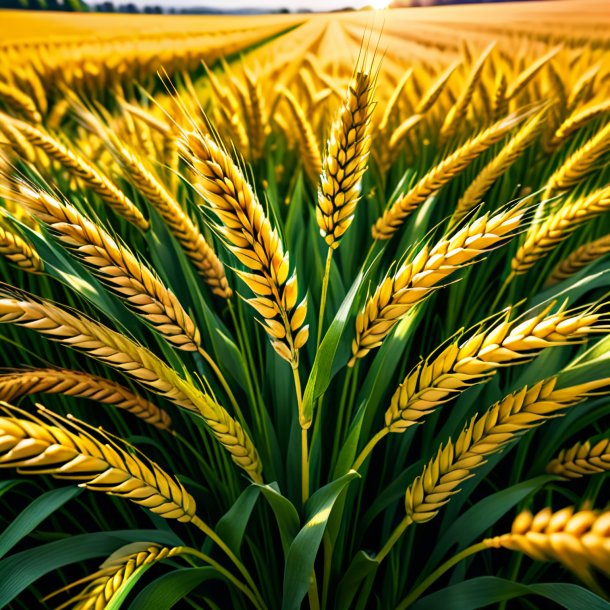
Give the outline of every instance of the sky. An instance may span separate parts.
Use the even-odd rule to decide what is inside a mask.
[[[287,8],[293,10],[304,8],[308,8],[314,10],[330,10],[347,6],[351,6],[356,8],[370,4],[370,0],[128,0],[135,4],[141,6],[158,4],[169,5],[176,7],[184,7],[203,6],[213,8],[232,10],[232,9],[253,7],[263,9],[272,9]],[[118,0],[114,0],[118,4],[122,3]]]

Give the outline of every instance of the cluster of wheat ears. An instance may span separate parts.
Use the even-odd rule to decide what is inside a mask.
[[[610,458],[609,418],[610,246],[610,70],[608,41],[497,28],[495,42],[472,25],[474,42],[457,44],[447,33],[406,63],[390,41],[384,58],[349,19],[340,27],[328,22],[322,40],[308,23],[291,32],[292,54],[281,36],[231,64],[223,56],[254,43],[254,33],[231,33],[220,61],[222,35],[214,36],[202,67],[186,34],[164,77],[154,78],[149,63],[157,37],[138,49],[120,45],[64,46],[48,58],[41,46],[5,49],[0,56],[0,331],[0,466],[8,477],[0,483],[6,539],[0,538],[0,588],[0,606],[25,607],[51,591],[60,608],[168,608],[179,601],[197,608],[396,608],[481,607],[529,594],[566,607],[606,608],[610,570],[610,514],[602,499]],[[332,37],[361,53],[350,60],[321,61]],[[60,496],[51,479],[65,479],[102,495]],[[45,475],[40,484],[16,493],[14,474]],[[50,560],[24,577],[17,568],[38,553]],[[495,548],[509,549],[546,564],[535,567]],[[454,596],[475,594],[476,601],[453,607]],[[270,24],[260,38],[278,33],[281,26]],[[534,517],[527,506],[545,504]],[[543,579],[565,580],[554,588]]]

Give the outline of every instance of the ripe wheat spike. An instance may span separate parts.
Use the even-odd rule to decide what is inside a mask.
[[[425,114],[433,106],[440,96],[450,78],[460,64],[457,62],[448,67],[429,88],[421,98],[415,108],[415,114]]]
[[[549,276],[545,284],[547,287],[553,285],[570,277],[577,273],[584,268],[595,262],[610,252],[610,235],[606,235],[598,239],[584,244],[575,250],[566,258],[558,263]]]
[[[80,179],[96,193],[107,204],[118,214],[142,230],[147,230],[150,225],[133,202],[128,199],[126,195],[95,167],[79,155],[70,150],[60,142],[42,130],[20,121],[10,120],[31,145],[42,150],[51,158],[57,161],[76,178]],[[0,114],[0,120],[5,120],[6,117]]]
[[[246,98],[248,113],[247,112],[248,120],[250,151],[252,161],[256,161],[263,157],[266,132],[266,117],[265,108],[260,81],[251,71],[245,68],[244,73],[247,90],[247,98]]]
[[[519,95],[525,88],[535,77],[542,69],[546,65],[555,57],[559,50],[557,47],[536,61],[532,63],[513,80],[507,90],[506,95],[506,99],[510,101]]]
[[[373,102],[372,98],[373,82],[369,73],[358,72],[349,84],[346,98],[337,118],[334,123],[328,140],[323,163],[316,215],[320,233],[330,248],[335,249],[339,246],[340,240],[351,224],[360,197],[362,177],[367,168],[371,142],[370,129]]]
[[[441,138],[446,140],[452,137],[457,133],[460,123],[464,118],[481,77],[486,61],[496,44],[492,42],[483,52],[477,61],[472,67],[469,75],[460,95],[446,116],[440,131]]]
[[[556,192],[567,191],[582,182],[589,174],[595,170],[596,163],[600,157],[610,149],[610,121],[581,147],[572,154],[567,159],[553,174],[549,179],[546,186],[547,191],[550,195]]]
[[[31,97],[30,97],[20,89],[7,83],[0,81],[0,98],[8,106],[15,110],[19,114],[29,121],[36,124],[41,123],[42,119],[41,115]]]
[[[400,96],[401,96],[406,85],[413,73],[413,69],[410,68],[406,70],[394,89],[390,97],[385,105],[384,112],[378,126],[379,132],[385,133],[396,109]]]
[[[227,299],[231,297],[232,291],[228,284],[223,264],[218,258],[210,244],[206,240],[196,223],[192,220],[176,200],[136,155],[136,154],[121,142],[115,139],[113,148],[125,170],[139,191],[144,194],[152,206],[160,215],[172,233],[199,274],[209,286],[213,293],[222,298]],[[172,136],[171,141],[175,141]]]
[[[559,146],[563,143],[575,132],[587,124],[610,111],[610,100],[606,100],[602,102],[573,113],[562,122],[549,140],[549,146],[554,148]]]
[[[7,402],[12,402],[21,397],[38,393],[59,394],[92,400],[104,404],[108,404],[127,411],[137,417],[162,430],[168,429],[171,424],[171,419],[167,412],[141,396],[114,381],[79,371],[48,368],[50,369],[26,369],[0,375],[0,400]]]
[[[197,174],[202,195],[221,223],[216,226],[218,231],[235,257],[250,271],[235,271],[256,296],[246,301],[263,317],[263,325],[276,352],[294,368],[298,367],[298,350],[307,342],[309,325],[303,326],[307,311],[306,298],[297,306],[298,289],[296,273],[289,278],[289,257],[285,252],[278,232],[272,226],[254,192],[239,169],[222,149],[208,137],[191,133],[186,135],[187,144],[192,152],[192,161]]]
[[[313,184],[317,184],[322,170],[322,163],[319,150],[319,144],[313,129],[303,109],[293,94],[288,89],[282,88],[281,93],[287,103],[298,133],[299,139],[299,145],[301,150],[303,167],[308,178]]]
[[[405,502],[407,517],[415,523],[423,523],[435,517],[443,506],[459,491],[459,486],[474,475],[473,471],[487,462],[487,456],[500,451],[527,431],[541,425],[550,418],[561,416],[564,410],[581,402],[586,398],[601,391],[610,391],[610,378],[595,381],[561,389],[555,389],[557,377],[542,381],[529,388],[525,387],[496,403],[480,416],[474,416],[454,442],[450,440],[442,446],[406,491]]]
[[[164,547],[156,544],[142,543],[142,549],[119,557],[112,557],[107,560],[98,571],[72,585],[88,582],[87,586],[76,596],[56,610],[61,610],[69,605],[75,610],[102,610],[107,607],[113,597],[138,568],[181,555],[185,552],[185,547]]]
[[[0,225],[0,256],[4,257],[14,265],[26,272],[31,273],[38,274],[43,272],[44,266],[42,261],[34,248],[18,235],[12,232]]]
[[[402,225],[407,217],[413,212],[433,193],[441,188],[451,180],[491,146],[503,138],[514,126],[520,119],[513,117],[509,117],[494,124],[464,144],[453,153],[427,172],[410,191],[400,196],[383,214],[376,222],[372,228],[372,235],[374,239],[389,240]]]
[[[480,217],[456,232],[453,236],[443,238],[432,247],[424,246],[410,262],[404,264],[392,275],[386,277],[367,300],[365,305],[356,317],[356,335],[352,343],[352,357],[348,364],[353,367],[357,359],[364,357],[369,351],[380,346],[384,339],[398,322],[418,303],[440,286],[451,274],[467,265],[479,255],[499,247],[518,232],[525,210],[519,205],[490,217],[487,215]]]
[[[508,86],[508,82],[505,74],[501,73],[497,81],[494,93],[493,110],[493,117],[496,122],[508,114],[508,98],[506,97]]]
[[[61,202],[46,193],[22,186],[20,190],[22,203],[37,219],[46,224],[58,235],[60,240],[100,277],[130,307],[174,347],[188,351],[198,351],[201,345],[200,332],[175,295],[165,287],[152,271],[139,261],[127,247],[118,243],[103,229],[85,217],[71,204]]]
[[[71,419],[68,425],[52,425],[56,418],[43,409],[39,411],[49,421],[43,421],[2,402],[0,406],[5,413],[0,419],[0,468],[16,468],[20,474],[49,474],[55,478],[82,481],[79,485],[93,491],[98,491],[130,500],[165,518],[188,523],[194,517],[196,509],[195,501],[179,482],[161,469],[156,463],[142,458],[137,454],[128,452],[118,446],[100,430],[95,436],[85,431],[78,420]]]
[[[48,301],[35,301],[31,298],[2,289],[0,293],[0,323],[12,323],[29,328],[94,358],[127,374],[152,391],[184,409],[200,414],[216,438],[229,452],[234,462],[248,473],[254,481],[261,482],[261,466],[258,454],[249,437],[238,422],[230,416],[225,409],[180,376],[151,352],[125,336],[81,315],[70,313]]]
[[[511,263],[513,274],[518,275],[526,273],[538,261],[555,248],[575,230],[580,226],[592,218],[607,211],[610,207],[610,186],[598,190],[587,196],[578,199],[574,202],[564,205],[551,215],[540,225],[534,228],[527,235],[525,242],[520,246]]]
[[[592,567],[610,577],[610,511],[596,511],[587,509],[575,511],[574,507],[568,507],[556,512],[547,507],[534,515],[527,510],[519,514],[513,522],[510,533],[484,540],[489,548],[504,548],[522,553],[537,561],[550,561],[559,562],[594,590],[604,595],[604,591],[597,583],[592,571]]]
[[[451,227],[457,223],[482,201],[485,194],[499,177],[504,174],[532,143],[544,127],[545,113],[540,113],[523,125],[492,160],[481,170],[477,176],[464,192],[458,202],[451,223]]]
[[[505,320],[476,333],[462,343],[455,341],[448,345],[439,355],[420,364],[404,379],[392,397],[390,406],[385,415],[385,425],[390,432],[404,432],[410,427],[421,423],[422,419],[462,392],[472,386],[486,381],[501,368],[525,363],[533,359],[545,349],[584,341],[592,333],[609,331],[608,318],[594,311],[570,310],[561,309],[555,313],[550,313],[554,306],[550,305],[535,316],[509,321],[510,311],[506,313]]]
[[[559,475],[568,478],[579,478],[583,476],[592,475],[610,470],[610,438],[604,438],[594,443],[588,440],[584,442],[578,442],[570,448],[561,450],[555,459],[549,462],[547,469],[548,473]]]
[[[17,156],[29,163],[34,163],[36,159],[36,154],[33,147],[31,145],[16,127],[8,121],[3,120],[2,116],[0,114],[0,134],[2,134],[13,149]]]

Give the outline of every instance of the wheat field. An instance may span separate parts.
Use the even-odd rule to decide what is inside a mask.
[[[342,610],[520,608],[609,609],[610,329],[610,8],[604,0],[567,0],[330,13],[246,16],[165,16],[0,10],[0,608]]]

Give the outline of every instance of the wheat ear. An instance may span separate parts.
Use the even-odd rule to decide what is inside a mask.
[[[444,238],[432,247],[424,246],[410,262],[404,264],[392,275],[386,277],[367,300],[365,305],[356,317],[356,335],[352,343],[352,357],[348,364],[353,367],[357,359],[364,357],[370,350],[378,347],[393,328],[413,307],[441,285],[454,272],[470,263],[474,258],[503,244],[517,233],[524,213],[524,208],[520,205],[490,217],[486,215],[475,220],[458,231],[453,236]]]
[[[180,376],[151,352],[123,335],[81,315],[70,313],[48,301],[39,301],[2,289],[0,293],[0,323],[12,323],[29,328],[86,354],[128,375],[152,391],[182,408],[200,414],[216,438],[229,452],[234,462],[246,471],[254,481],[261,482],[261,465],[257,452],[248,436],[239,423],[229,415],[225,409]]]
[[[514,126],[520,120],[515,117],[510,117],[496,123],[463,145],[450,155],[428,171],[411,190],[399,197],[383,214],[376,222],[372,228],[372,235],[374,239],[389,240],[401,226],[406,218],[413,212],[434,192],[440,189],[451,180],[491,146],[503,138]]]
[[[471,386],[486,381],[500,368],[521,364],[530,361],[547,348],[583,342],[591,333],[609,331],[608,318],[594,311],[562,310],[551,314],[552,305],[530,318],[509,321],[510,311],[506,315],[506,319],[498,324],[476,333],[463,343],[452,342],[435,358],[420,364],[407,376],[392,396],[391,403],[385,415],[385,424],[389,432],[403,432],[412,426],[421,423],[422,419]]]
[[[283,248],[279,234],[272,226],[254,192],[239,169],[225,152],[210,138],[191,133],[186,135],[187,144],[192,152],[192,162],[196,171],[202,195],[221,223],[216,226],[218,231],[233,254],[249,271],[235,271],[256,296],[247,301],[264,319],[263,325],[276,352],[296,369],[298,365],[298,351],[308,339],[308,325],[304,326],[307,306],[305,299],[297,306],[298,287],[296,273],[289,278],[289,259]]]
[[[603,472],[610,470],[610,438],[603,438],[593,444],[591,441],[579,442],[567,449],[562,449],[555,459],[549,462],[547,469],[548,473],[559,475],[568,478],[577,478]]]
[[[244,74],[247,91],[246,105],[248,112],[248,118],[250,153],[252,161],[256,161],[263,157],[266,132],[265,127],[266,123],[265,112],[265,107],[260,82],[250,70],[244,67]]]
[[[210,244],[206,240],[196,223],[189,217],[182,207],[136,155],[122,143],[115,138],[111,138],[114,150],[122,165],[135,185],[144,195],[163,220],[180,245],[198,273],[210,287],[213,293],[222,298],[227,299],[231,297],[232,291],[228,284],[223,264],[218,258]],[[172,143],[176,140],[172,137]]]
[[[610,253],[610,234],[595,240],[584,244],[573,252],[556,266],[551,273],[546,281],[545,286],[553,285],[570,277],[609,253]]]
[[[547,193],[550,195],[556,192],[565,191],[575,186],[594,170],[597,160],[606,152],[610,149],[610,123],[608,123],[581,147],[572,154],[566,160],[553,174],[549,179],[546,186]]]
[[[550,62],[553,57],[558,53],[559,49],[555,48],[522,71],[511,83],[506,92],[506,99],[509,101],[515,98],[535,77],[542,69],[546,65]]]
[[[451,76],[460,64],[458,61],[447,68],[429,88],[421,98],[415,108],[415,114],[424,114],[433,106],[440,96]]]
[[[0,98],[7,106],[16,111],[25,118],[31,122],[36,124],[41,123],[42,119],[41,115],[32,99],[20,89],[16,87],[0,81]]]
[[[482,201],[485,194],[498,178],[504,174],[539,134],[544,125],[545,113],[541,113],[529,121],[510,139],[493,160],[488,163],[479,173],[473,181],[466,189],[456,205],[456,209],[451,221],[451,227],[457,223]]]
[[[610,186],[596,191],[586,197],[580,198],[574,202],[563,206],[551,215],[540,225],[532,230],[527,236],[525,241],[520,247],[511,262],[513,275],[519,275],[525,273],[539,260],[545,256],[556,247],[581,225],[597,215],[604,213],[610,208]]]
[[[162,470],[157,464],[134,453],[129,453],[115,444],[110,438],[101,431],[94,436],[86,431],[79,421],[71,418],[69,425],[52,425],[57,418],[41,408],[40,413],[47,418],[43,421],[4,403],[0,406],[7,416],[0,417],[0,468],[16,468],[20,474],[48,474],[56,478],[81,481],[79,486],[128,499],[164,518],[188,522],[194,517],[196,508],[195,501],[179,482]]]
[[[551,149],[559,146],[564,142],[575,132],[588,123],[610,111],[610,100],[606,100],[598,104],[573,113],[560,124],[549,141],[548,145]]]
[[[76,253],[79,258],[87,265],[130,307],[174,347],[188,351],[198,351],[201,346],[200,332],[175,295],[165,287],[149,268],[139,261],[127,247],[118,243],[103,229],[86,218],[71,204],[61,202],[45,193],[22,186],[20,190],[22,204],[42,222],[48,225],[65,245]]]
[[[592,572],[592,567],[610,577],[610,511],[601,512],[587,509],[576,512],[573,507],[568,507],[554,513],[550,508],[546,508],[534,515],[528,511],[521,512],[513,522],[510,533],[487,539],[483,542],[490,548],[504,548],[523,553],[537,561],[550,561],[559,562],[572,572],[593,590],[604,596],[604,590],[599,585]]]
[[[579,403],[604,387],[607,392],[610,378],[555,390],[557,378],[542,381],[529,388],[524,388],[506,397],[491,407],[482,416],[474,416],[459,435],[455,443],[450,440],[442,446],[406,491],[405,502],[407,518],[416,523],[423,523],[435,517],[443,506],[459,491],[459,486],[474,475],[472,471],[486,463],[488,456],[498,452],[530,429],[540,426],[548,419],[561,416],[566,409]]]
[[[382,133],[386,132],[389,124],[397,107],[399,99],[406,85],[413,73],[413,69],[411,68],[405,70],[402,76],[393,91],[390,97],[385,105],[384,112],[378,126],[379,131]]]
[[[42,261],[34,248],[19,236],[0,225],[0,256],[4,257],[14,265],[27,272],[37,274],[42,272],[44,267]]]
[[[16,127],[8,121],[2,120],[2,116],[0,114],[0,133],[5,137],[7,141],[13,149],[15,153],[25,161],[29,163],[34,163],[36,158],[36,153],[31,145]]]
[[[31,145],[41,149],[50,157],[58,162],[75,177],[79,179],[99,195],[101,199],[119,215],[142,230],[148,230],[149,223],[135,205],[127,196],[94,166],[88,162],[84,158],[70,150],[57,140],[42,130],[20,121],[13,121],[15,126]],[[4,117],[0,116],[0,121]]]
[[[370,74],[358,72],[349,84],[346,98],[337,118],[334,123],[329,137],[323,162],[321,179],[316,216],[320,232],[329,247],[335,250],[339,245],[340,239],[350,226],[360,196],[362,175],[366,172],[371,141],[370,127],[373,104],[372,96],[373,84]]]
[[[493,41],[483,52],[477,61],[472,67],[465,84],[458,98],[447,114],[441,128],[440,133],[441,139],[448,139],[454,136],[457,132],[461,122],[464,118],[477,86],[487,59],[496,44]]]
[[[322,163],[319,150],[319,144],[314,132],[312,126],[308,120],[302,107],[292,93],[287,88],[282,88],[281,92],[288,105],[299,136],[299,143],[303,165],[306,175],[313,184],[316,184],[319,179],[322,168]]]
[[[493,111],[493,117],[496,122],[508,114],[508,100],[506,96],[508,88],[508,82],[504,73],[501,73],[497,80],[496,87],[494,92]]]
[[[112,405],[128,412],[161,430],[169,429],[171,420],[167,412],[129,389],[113,381],[83,372],[64,369],[25,369],[5,374],[0,376],[0,400],[11,402],[20,397],[40,393],[59,394],[92,400],[104,404]]]

